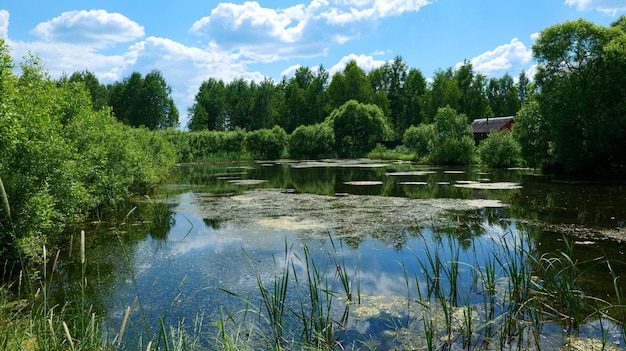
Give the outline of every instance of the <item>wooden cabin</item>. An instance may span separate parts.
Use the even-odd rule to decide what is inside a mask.
[[[503,130],[511,130],[514,122],[514,116],[509,116],[505,117],[499,117],[483,118],[474,120],[471,125],[472,130],[474,138],[477,144],[488,136],[490,133]]]

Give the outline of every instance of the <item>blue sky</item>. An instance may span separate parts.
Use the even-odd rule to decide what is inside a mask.
[[[186,113],[201,82],[213,77],[229,81],[235,78],[260,80],[267,76],[276,80],[289,75],[299,66],[317,67],[321,64],[332,73],[342,69],[347,61],[355,59],[366,71],[400,55],[410,68],[419,68],[427,78],[437,70],[456,66],[464,60],[472,61],[475,70],[485,75],[498,77],[506,73],[516,76],[523,70],[534,72],[531,48],[535,35],[547,26],[582,17],[605,27],[626,11],[626,0],[331,0],[237,1],[229,2],[190,0],[169,1],[161,0],[71,0],[57,1],[3,0],[0,4],[0,35],[6,39],[17,62],[29,52],[39,56],[52,77],[87,69],[95,73],[104,84],[120,80],[137,71],[145,74],[154,69],[160,70],[173,89],[173,95],[181,114],[181,125],[186,126]]]

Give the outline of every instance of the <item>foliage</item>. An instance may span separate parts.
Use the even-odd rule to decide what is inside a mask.
[[[420,125],[408,127],[403,136],[403,144],[410,149],[417,153],[418,157],[423,157],[429,155],[432,149],[436,136],[434,124],[420,124]]]
[[[604,172],[622,168],[626,163],[626,155],[623,151],[626,146],[626,101],[624,97],[626,91],[626,32],[620,23],[624,22],[623,16],[609,28],[595,25],[585,20],[569,21],[549,27],[541,31],[540,36],[533,46],[533,53],[539,65],[536,80],[537,87],[540,92],[537,96],[541,113],[544,118],[552,145],[554,162],[566,171],[573,172]]]
[[[152,130],[161,130],[178,126],[178,111],[171,96],[171,88],[166,82],[161,73],[157,70],[153,70],[144,77],[139,72],[135,72],[121,82],[117,82],[108,87],[109,93],[109,103],[115,116],[121,121],[131,126],[137,127],[142,126]]]
[[[334,74],[328,88],[328,93],[330,97],[330,109],[333,110],[338,108],[352,99],[360,103],[367,104],[373,102],[373,93],[365,73],[358,65],[354,59],[346,64],[343,72],[338,72]]]
[[[377,105],[369,104],[362,104],[354,100],[350,100],[337,109],[332,112],[325,122],[331,125],[335,134],[336,148],[337,152],[340,157],[358,157],[363,156],[368,152],[374,148],[377,143],[388,139],[391,135],[391,130],[383,113]]]
[[[494,133],[490,133],[486,139],[482,141],[478,147],[478,154],[482,162],[482,163],[494,168],[505,168],[514,166],[518,164],[521,153],[521,148],[509,130],[504,130]]]
[[[333,151],[335,147],[335,135],[331,125],[324,123],[313,125],[308,126],[302,125],[295,129],[289,138],[288,151],[290,157],[298,159],[311,159],[330,158],[334,156]]]
[[[246,133],[245,144],[247,150],[252,153],[255,159],[278,159],[282,157],[287,140],[287,134],[281,127],[277,126],[271,129],[260,129]]]
[[[512,131],[514,137],[520,146],[521,156],[529,166],[534,167],[545,166],[549,161],[549,132],[544,120],[541,115],[537,101],[530,101],[524,104],[516,116]]]
[[[207,81],[204,81],[200,86],[194,100],[194,104],[189,109],[190,121],[187,127],[191,131],[198,131],[206,129],[211,130],[224,130],[225,126],[226,94],[226,87],[224,81],[211,78]]]
[[[117,122],[106,108],[94,112],[91,96],[84,83],[65,80],[55,81],[48,76],[36,57],[29,57],[21,66],[21,75],[16,76],[11,73],[12,63],[4,43],[0,41],[0,141],[3,146],[0,150],[0,172],[8,205],[11,215],[6,210],[0,211],[0,255],[3,259],[14,260],[19,256],[26,262],[40,262],[42,246],[54,247],[63,231],[82,221],[90,211],[101,205],[112,205],[127,196],[131,190],[143,188],[160,180],[173,164],[175,155],[173,147],[159,136],[145,129],[132,129]]]
[[[435,117],[434,126],[435,134],[435,138],[430,156],[430,161],[439,164],[470,164],[473,160],[475,147],[471,129],[468,123],[467,118],[464,114],[458,114],[452,107],[447,106],[439,109]]]
[[[216,159],[244,159],[248,157],[244,152],[244,142],[246,135],[245,131],[238,128],[232,131],[211,131],[207,130],[192,132],[170,129],[160,132],[164,138],[176,146],[177,157],[177,161],[182,163],[206,161]]]

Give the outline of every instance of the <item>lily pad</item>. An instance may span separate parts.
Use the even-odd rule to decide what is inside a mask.
[[[380,185],[384,184],[380,181],[347,181],[343,183],[347,185],[358,186],[372,186]]]
[[[268,182],[266,181],[268,180],[252,179],[237,179],[233,180],[228,180],[228,182],[237,185],[256,185],[264,183]]]
[[[470,182],[464,183],[458,182],[453,186],[461,188],[467,188],[479,190],[508,190],[521,189],[522,187],[520,184],[511,182],[495,182],[491,183],[485,182]]]

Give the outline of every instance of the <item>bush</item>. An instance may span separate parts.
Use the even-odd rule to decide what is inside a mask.
[[[425,157],[429,155],[434,143],[435,137],[435,130],[433,124],[421,124],[417,126],[410,126],[405,132],[403,136],[403,144],[411,150],[417,153],[418,157]]]
[[[335,137],[334,133],[330,125],[326,124],[318,124],[307,126],[301,125],[294,130],[289,139],[288,148],[288,152],[290,157],[298,159],[317,159],[334,157]]]
[[[376,146],[377,143],[389,139],[392,134],[391,129],[382,111],[378,106],[371,104],[362,104],[354,100],[350,100],[332,112],[325,122],[332,126],[335,136],[336,148],[337,152],[340,157],[360,157],[365,155]]]
[[[130,128],[116,121],[107,110],[94,111],[84,83],[52,80],[33,56],[21,66],[21,76],[12,74],[12,63],[4,43],[0,40],[0,149],[0,177],[4,186],[3,204],[0,208],[0,259],[12,261],[21,256],[26,263],[40,260],[44,244],[51,249],[57,244],[63,231],[85,219],[89,212],[101,205],[111,205],[127,197],[131,189],[143,188],[161,179],[176,160],[173,146],[159,135],[147,130]]]
[[[247,134],[245,138],[245,145],[247,150],[252,154],[255,159],[277,159],[282,157],[287,139],[287,135],[283,128],[276,126],[271,129],[261,129],[249,132]]]
[[[503,168],[512,167],[518,165],[521,153],[521,149],[518,142],[513,137],[511,131],[499,131],[501,132],[492,133],[484,140],[481,143],[478,148],[478,154],[482,163],[494,168]]]
[[[434,127],[435,133],[435,138],[429,159],[432,162],[439,164],[468,164],[472,162],[474,157],[475,147],[471,129],[468,123],[467,116],[463,114],[457,114],[455,110],[448,106],[439,109],[435,117]]]

